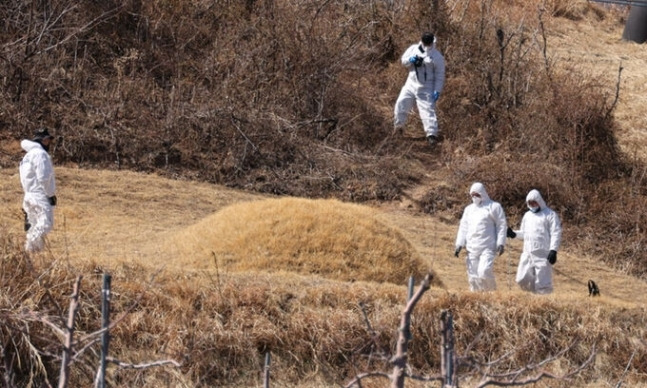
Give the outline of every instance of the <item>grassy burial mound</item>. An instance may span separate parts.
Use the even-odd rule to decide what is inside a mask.
[[[336,200],[316,200],[285,198],[241,203],[227,207],[178,233],[168,241],[169,249],[184,263],[188,262],[197,268],[217,265],[220,270],[231,271],[289,271],[305,274],[315,274],[334,279],[348,281],[371,281],[404,284],[410,275],[419,278],[425,275],[430,269],[410,243],[398,230],[377,220],[373,210],[364,206],[344,203]]]

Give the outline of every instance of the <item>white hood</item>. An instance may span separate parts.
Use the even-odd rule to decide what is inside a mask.
[[[484,203],[490,200],[490,198],[486,191],[485,187],[482,183],[478,182],[477,182],[472,185],[470,189],[469,194],[474,193],[478,193],[481,197]]]
[[[532,189],[527,195],[526,200],[526,204],[530,201],[534,201],[538,203],[541,209],[545,209],[547,207],[545,202],[542,197],[539,191],[535,189]]]
[[[41,144],[33,141],[25,139],[26,140],[22,140],[20,144],[22,148],[25,152],[28,152],[36,148],[39,148],[44,150]]]

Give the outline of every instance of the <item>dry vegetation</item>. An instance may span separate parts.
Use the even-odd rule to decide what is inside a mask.
[[[110,386],[259,386],[263,352],[272,351],[275,386],[327,387],[342,384],[358,372],[387,368],[406,288],[398,284],[406,271],[419,274],[432,267],[440,280],[414,313],[410,366],[421,374],[438,372],[439,311],[450,308],[456,317],[457,349],[464,355],[487,361],[512,353],[493,373],[540,361],[578,341],[578,345],[547,367],[556,374],[582,362],[596,346],[596,363],[571,382],[549,382],[550,386],[608,387],[621,381],[639,387],[647,379],[645,214],[647,190],[641,132],[645,127],[643,49],[620,41],[623,10],[603,8],[586,2],[472,1],[193,1],[12,2],[0,4],[0,183],[0,235],[1,370],[6,387],[54,383],[62,342],[42,317],[61,324],[74,278],[83,274],[80,334],[98,330],[100,274],[107,270],[114,276],[114,315],[126,314],[113,332],[113,356],[129,362],[174,357],[183,367],[109,371]],[[567,238],[556,269],[556,294],[537,299],[517,291],[510,281],[521,246],[512,244],[496,266],[500,292],[486,295],[468,294],[463,265],[451,256],[455,224],[466,199],[465,192],[474,179],[485,183],[491,196],[504,204],[511,223],[519,222],[527,190],[538,187],[564,220]],[[391,108],[405,75],[396,58],[425,29],[435,30],[448,63],[448,82],[439,106],[444,142],[433,152],[418,140],[421,124],[413,117],[402,138],[391,134]],[[56,228],[47,254],[28,260],[21,251],[20,193],[15,166],[21,156],[18,142],[40,124],[54,128],[58,138],[54,152],[60,189]],[[90,386],[98,361],[93,347],[72,364],[72,386]],[[267,199],[272,194],[372,203],[373,210],[332,200]],[[602,286],[602,298],[587,299],[585,282],[592,277]],[[619,101],[615,101],[619,58],[622,64]],[[387,252],[383,263],[367,268],[378,252]],[[127,171],[152,172],[176,179],[169,180]],[[366,327],[360,302],[373,330]]]
[[[230,206],[182,231],[168,240],[163,249],[174,257],[190,258],[186,264],[191,268],[209,268],[215,266],[221,270],[234,272],[253,271],[271,272],[288,270],[296,273],[313,274],[348,281],[365,281],[388,282],[401,285],[406,283],[410,275],[420,279],[432,269],[422,261],[419,254],[397,229],[389,227],[377,219],[368,208],[333,200],[319,201],[289,198],[265,200]]]
[[[291,235],[271,232],[250,215],[259,214],[258,203],[265,203],[270,211],[263,213],[263,219],[279,219],[288,211],[295,226],[309,223],[321,232],[316,241],[334,241],[339,232],[329,226],[331,219],[312,220],[313,213],[342,211],[340,224],[350,217],[360,224],[392,230],[389,245],[412,248],[428,267],[435,269],[442,285],[436,284],[414,312],[410,364],[418,374],[438,374],[439,314],[445,308],[455,312],[458,353],[484,361],[512,352],[506,362],[490,372],[504,371],[545,359],[579,340],[576,346],[548,368],[558,375],[582,362],[595,345],[598,352],[595,364],[567,385],[551,380],[550,386],[602,387],[621,381],[636,386],[645,378],[647,351],[645,341],[645,283],[611,269],[572,248],[562,251],[556,271],[556,293],[548,298],[535,298],[517,290],[511,283],[521,244],[512,244],[495,265],[500,291],[487,295],[468,294],[464,263],[451,255],[455,223],[387,207],[382,210],[340,203],[334,210],[329,207],[337,201],[320,200],[287,210],[279,206],[304,202],[300,199],[273,199],[211,185],[174,181],[144,174],[59,168],[60,196],[67,199],[57,209],[58,228],[50,235],[51,252],[35,258],[31,269],[18,245],[22,242],[18,177],[15,170],[0,170],[2,202],[13,205],[0,210],[2,236],[2,317],[5,323],[3,348],[13,359],[17,386],[32,381],[55,380],[62,340],[38,318],[44,316],[59,324],[66,315],[67,299],[76,276],[83,275],[78,338],[99,329],[101,273],[108,272],[113,276],[113,316],[120,321],[112,333],[111,355],[126,362],[139,363],[157,359],[174,359],[182,363],[180,370],[170,367],[142,370],[107,369],[110,386],[259,386],[262,361],[265,351],[273,352],[272,387],[330,387],[342,384],[361,371],[388,369],[387,355],[393,352],[396,329],[407,291],[404,284],[346,280],[346,273],[306,274],[296,268],[305,265],[334,268],[351,257],[331,257],[325,248],[281,271],[251,269],[240,272],[222,265],[207,267],[194,258],[201,250],[179,254],[164,245],[192,230],[206,237],[204,244],[222,248],[219,235],[195,229],[207,223],[215,230],[224,226],[213,221],[235,210],[240,235],[271,237],[274,245],[298,253]],[[97,365],[97,353],[87,352],[72,365],[72,385],[88,386]],[[385,240],[365,225],[353,232],[358,241]],[[602,298],[591,299],[586,296],[586,280],[593,277],[602,287]],[[229,256],[242,258],[248,247],[232,247]],[[363,387],[382,387],[385,381],[365,381]],[[146,202],[140,209],[130,196]],[[158,194],[159,190],[173,191],[173,197]],[[372,330],[366,326],[363,310],[367,314]],[[37,360],[34,348],[43,352]],[[18,332],[17,340],[6,341]]]

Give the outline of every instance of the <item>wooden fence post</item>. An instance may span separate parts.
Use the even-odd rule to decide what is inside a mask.
[[[269,351],[267,351],[265,356],[264,377],[264,382],[263,387],[265,388],[269,388],[270,386],[269,381],[270,383],[270,364],[271,356]]]
[[[441,336],[442,334],[441,343],[441,373],[443,380],[443,388],[458,388],[458,383],[456,380],[456,371],[454,345],[453,318],[451,311],[444,310],[441,314]]]
[[[58,388],[66,388],[67,386],[69,375],[69,364],[71,359],[72,353],[73,336],[75,328],[74,325],[75,316],[79,307],[79,293],[82,276],[78,276],[74,285],[73,292],[71,296],[68,318],[66,326],[66,333],[63,352]]]
[[[105,377],[107,361],[106,360],[108,355],[110,335],[109,336],[110,315],[111,275],[105,273],[103,276],[102,303],[102,329],[103,331],[101,337],[101,350],[100,367],[98,379],[98,388],[105,388]]]

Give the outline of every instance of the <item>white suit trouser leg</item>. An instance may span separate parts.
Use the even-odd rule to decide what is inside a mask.
[[[545,257],[529,254],[524,252],[521,257],[517,270],[516,281],[523,290],[539,294],[549,294],[553,292],[552,267]]]
[[[492,249],[486,249],[476,252],[468,252],[466,263],[469,285],[471,291],[492,291],[496,290],[496,284],[493,266],[495,257],[495,251]]]
[[[416,102],[419,114],[423,125],[425,136],[438,135],[438,126],[435,108],[435,102],[433,102],[433,90],[426,88],[418,87],[411,85],[407,82],[402,89],[395,105],[394,112],[394,124],[395,128],[400,128],[405,125],[407,118],[413,107],[414,102]]]
[[[52,230],[54,221],[53,216],[53,209],[46,197],[39,197],[30,195],[26,195],[23,202],[23,208],[27,214],[28,221],[31,226],[26,235],[25,251],[30,252],[38,252],[44,248],[44,237]]]

